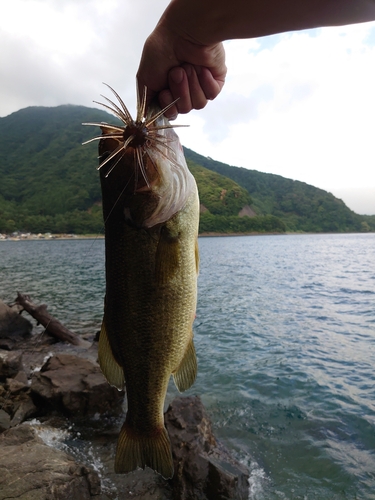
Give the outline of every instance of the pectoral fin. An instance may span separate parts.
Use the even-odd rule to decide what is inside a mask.
[[[123,369],[118,363],[114,357],[112,351],[108,338],[105,326],[105,320],[103,319],[99,340],[98,354],[99,362],[100,367],[104,375],[109,383],[117,388],[117,389],[122,390],[124,389],[125,382]]]
[[[196,378],[197,374],[197,362],[195,349],[193,339],[191,339],[188,345],[187,349],[183,358],[177,370],[173,374],[174,381],[177,388],[179,392],[183,392],[192,386]]]

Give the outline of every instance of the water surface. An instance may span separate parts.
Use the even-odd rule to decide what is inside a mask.
[[[199,375],[193,388],[187,392],[200,395],[213,421],[215,433],[251,470],[249,496],[255,500],[290,499],[375,499],[375,234],[351,235],[301,235],[200,238],[201,265],[197,317],[194,330],[199,366]],[[104,284],[104,242],[100,240],[39,241],[0,242],[0,299],[13,301],[17,290],[29,294],[38,302],[46,302],[51,313],[77,333],[87,333],[99,329],[103,308]],[[168,399],[178,394],[171,382]]]

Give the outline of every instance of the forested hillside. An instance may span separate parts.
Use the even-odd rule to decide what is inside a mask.
[[[36,232],[98,232],[102,230],[101,209],[98,205],[101,198],[99,181],[96,169],[97,145],[90,144],[83,148],[82,142],[93,136],[93,128],[81,126],[83,121],[108,121],[109,115],[101,110],[68,105],[53,108],[35,107],[26,108],[0,120],[0,231],[9,232],[18,230]]]
[[[270,214],[281,219],[285,224],[288,231],[317,232],[351,232],[375,230],[375,216],[368,216],[358,215],[347,207],[342,200],[335,197],[330,193],[302,182],[288,179],[278,175],[268,174],[253,170],[231,166],[205,157],[185,147],[185,154],[187,159],[230,178],[248,191],[252,199],[252,206],[258,215]]]
[[[103,233],[99,176],[97,170],[97,142],[82,147],[82,143],[97,132],[93,127],[83,127],[82,122],[114,122],[114,117],[101,110],[79,106],[66,105],[52,108],[36,107],[27,108],[0,119],[0,232],[7,233],[18,231],[63,233]],[[190,150],[186,150],[188,165],[197,181],[202,206],[201,231],[236,232],[250,232],[255,231],[282,232],[286,229],[301,231],[355,231],[375,229],[375,223],[371,217],[365,218],[354,213],[332,195],[308,185],[273,175],[229,166],[201,156]]]

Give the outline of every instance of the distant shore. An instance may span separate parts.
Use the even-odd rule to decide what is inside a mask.
[[[90,239],[104,239],[104,235],[100,234],[79,235],[71,234],[54,234],[50,233],[42,234],[24,234],[22,233],[17,235],[8,235],[0,234],[0,241],[37,241],[60,240],[67,240]],[[219,237],[242,236],[276,235],[285,234],[287,233],[277,233],[273,232],[267,233],[262,232],[240,233],[230,233],[208,232],[198,234],[199,237]]]
[[[37,241],[60,240],[104,239],[104,234],[88,234],[86,235],[82,234],[78,235],[72,234],[54,234],[50,233],[42,234],[25,234],[21,233],[17,235],[6,235],[0,233],[0,241]],[[330,233],[315,233],[293,232],[286,232],[282,233],[276,232],[251,232],[231,233],[209,232],[205,232],[198,235],[200,237],[227,237],[250,236],[290,235],[329,234],[365,234],[361,232],[342,233],[340,232]]]
[[[14,233],[10,235],[0,234],[0,241],[35,241],[58,240],[63,240],[86,239],[104,239],[104,235],[100,234],[77,235],[75,234],[56,234],[48,233],[42,234],[24,233],[14,234]]]
[[[288,233],[270,232],[250,232],[230,233],[208,232],[204,232],[206,233],[201,233],[197,236],[202,237],[221,237],[242,236],[258,236],[277,235],[283,235],[288,234]],[[295,233],[289,233],[290,234],[297,234]]]

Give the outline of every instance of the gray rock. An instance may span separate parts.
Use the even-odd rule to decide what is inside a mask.
[[[46,445],[30,425],[23,424],[4,432],[0,437],[0,500],[15,498],[26,500],[88,500],[94,498],[100,498],[101,491],[100,480],[97,473],[80,464],[76,463],[72,457],[61,451]]]
[[[39,372],[34,373],[32,377],[31,388],[34,401],[37,406],[44,406],[46,410],[53,409],[67,416],[82,416],[100,414],[115,414],[121,412],[124,393],[109,385],[101,372],[98,364],[86,359],[70,354],[58,354],[53,356],[44,364]]]
[[[16,426],[27,419],[37,415],[38,411],[31,398],[31,393],[27,382],[27,378],[24,372],[19,372],[15,378],[8,378],[4,385],[0,384],[0,407],[6,415],[0,413],[0,432],[1,432],[10,427]]]
[[[2,409],[0,409],[0,433],[8,429],[9,429],[11,420],[10,415]]]
[[[172,482],[174,493],[174,500],[243,500],[248,499],[248,488],[249,472],[243,465],[236,461],[224,447],[217,442],[212,432],[210,420],[199,398],[194,396],[174,399],[165,414],[165,421],[171,442],[175,468],[175,472]]]
[[[12,378],[16,376],[20,370],[22,370],[23,365],[22,364],[22,353],[17,351],[13,351],[11,352],[3,350],[0,350],[0,380],[4,380],[8,378]]]
[[[19,314],[19,310],[16,308],[12,308],[0,300],[0,338],[3,339],[7,338],[8,339],[17,340],[17,338],[21,338],[30,334],[32,330],[32,326],[31,322]]]
[[[24,385],[28,385],[28,378],[26,374],[23,370],[22,370],[17,373],[18,374],[14,377],[14,381],[15,380],[24,384]]]
[[[10,426],[13,427],[20,424],[30,418],[37,415],[39,413],[38,409],[34,404],[31,397],[24,397],[26,398],[18,402],[14,405],[13,414],[11,421]]]
[[[17,395],[28,390],[28,385],[23,382],[18,380],[15,378],[8,378],[6,381],[6,388],[8,389],[9,393],[12,397]]]

